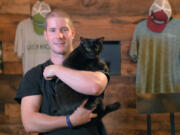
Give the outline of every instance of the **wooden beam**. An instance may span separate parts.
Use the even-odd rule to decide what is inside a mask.
[[[29,0],[1,0],[0,3],[0,8],[1,6],[0,10],[0,14],[6,13],[15,14],[30,14],[30,5]]]

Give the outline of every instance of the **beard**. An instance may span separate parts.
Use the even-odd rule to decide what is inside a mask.
[[[72,47],[70,46],[73,46],[68,44],[64,44],[62,45],[58,45],[60,46],[56,45],[52,46],[51,48],[51,52],[56,55],[59,55],[66,56],[72,51]]]

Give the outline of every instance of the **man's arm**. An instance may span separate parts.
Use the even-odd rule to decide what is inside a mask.
[[[89,71],[85,71],[75,70],[68,68],[65,67],[60,65],[51,65],[47,67],[46,67],[43,74],[46,79],[48,79],[49,76],[51,80],[51,77],[56,76],[59,78],[65,83],[73,89],[77,91],[78,92],[88,95],[94,95],[98,96],[99,95],[103,92],[107,85],[108,81],[107,77],[104,73],[97,71],[98,72]]]
[[[42,99],[42,96],[40,95],[36,95],[32,96],[27,96],[23,98],[22,97],[21,106],[21,114],[22,120],[24,127],[27,132],[48,132],[57,129],[67,127],[66,119],[65,116],[51,116],[46,114],[40,113],[39,112],[40,107]],[[77,126],[91,121],[91,118],[93,118],[97,116],[97,115],[92,113],[93,110],[88,110],[84,108],[84,106],[87,101],[85,101],[81,106],[77,108],[77,109],[74,113],[70,115],[70,120],[73,126]]]

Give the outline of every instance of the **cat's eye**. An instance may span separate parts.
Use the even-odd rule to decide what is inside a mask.
[[[99,49],[99,47],[95,47],[95,51],[98,51]]]
[[[89,53],[91,50],[91,49],[87,47],[86,46],[86,49]]]

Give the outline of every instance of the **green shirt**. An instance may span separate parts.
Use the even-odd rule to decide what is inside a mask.
[[[136,27],[131,44],[130,53],[130,55],[137,64],[136,81],[136,93],[141,93],[139,94],[148,93],[171,93],[180,92],[180,20],[173,18],[166,26],[166,27],[162,33],[156,33],[149,30],[146,26],[147,20],[145,20],[139,23]]]

